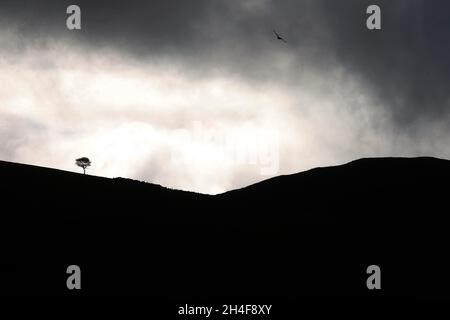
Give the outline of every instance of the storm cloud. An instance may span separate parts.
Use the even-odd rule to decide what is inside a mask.
[[[448,140],[450,113],[448,84],[450,80],[449,45],[447,40],[450,30],[450,5],[446,1],[400,0],[354,0],[338,1],[326,0],[136,1],[76,1],[82,11],[82,31],[66,30],[66,9],[73,1],[1,1],[0,5],[0,44],[2,81],[9,83],[0,92],[0,112],[3,119],[16,119],[0,122],[3,137],[0,154],[4,159],[49,165],[73,170],[65,157],[90,156],[98,162],[96,174],[129,176],[174,187],[214,193],[241,186],[266,178],[261,175],[262,154],[250,155],[246,162],[228,145],[241,141],[243,150],[257,144],[264,132],[277,132],[277,143],[264,147],[277,149],[279,158],[273,175],[293,172],[321,165],[334,164],[366,156],[413,156],[424,155],[450,157]],[[370,31],[365,27],[366,9],[372,3],[382,8],[382,31]],[[288,44],[277,42],[272,33],[273,28],[284,35]],[[173,163],[173,157],[190,160]]]

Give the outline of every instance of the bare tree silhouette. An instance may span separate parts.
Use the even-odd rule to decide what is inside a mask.
[[[83,169],[84,174],[87,167],[91,166],[91,161],[86,157],[81,157],[83,158],[76,159],[76,160],[75,164]]]

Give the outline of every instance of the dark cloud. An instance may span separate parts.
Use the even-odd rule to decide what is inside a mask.
[[[234,1],[211,1],[203,0],[181,1],[154,0],[150,1],[80,0],[75,2],[82,8],[83,28],[81,32],[70,32],[65,29],[65,8],[74,1],[48,1],[2,0],[0,9],[2,20],[17,27],[21,36],[35,46],[59,40],[77,41],[92,49],[106,47],[121,51],[138,59],[157,58],[190,64],[193,72],[199,75],[213,71],[230,72],[259,81],[274,81],[273,76],[289,83],[296,79],[300,64],[323,70],[340,67],[364,83],[379,103],[392,112],[394,118],[399,125],[406,125],[424,117],[432,119],[441,117],[449,112],[447,86],[450,80],[449,45],[447,40],[450,30],[450,4],[444,0],[375,0],[382,9],[383,31],[369,32],[365,27],[365,9],[374,1],[362,0],[336,1],[332,0]],[[281,77],[273,63],[274,51],[293,55],[289,70]],[[288,45],[280,48],[282,44],[274,41],[271,31],[274,27],[288,38]]]
[[[447,0],[193,0],[186,1],[50,0],[0,0],[0,74],[3,85],[0,89],[0,158],[70,169],[76,156],[87,154],[95,160],[99,174],[112,176],[121,175],[159,183],[173,187],[210,192],[217,192],[261,180],[260,165],[249,164],[228,166],[206,159],[193,163],[180,161],[192,155],[202,157],[223,149],[220,143],[189,137],[179,141],[173,138],[175,128],[191,131],[191,121],[198,121],[238,133],[254,145],[252,132],[280,126],[280,174],[302,170],[313,166],[335,164],[366,156],[408,156],[427,155],[448,157],[450,153],[447,141],[450,130],[449,98],[450,66],[449,56],[450,4]],[[365,27],[367,6],[375,3],[382,8],[382,31],[369,32]],[[75,3],[82,8],[82,31],[66,30],[66,7]],[[277,41],[272,32],[274,28],[288,40],[287,44]],[[178,154],[181,160],[172,164]],[[207,84],[217,85],[217,91]]]

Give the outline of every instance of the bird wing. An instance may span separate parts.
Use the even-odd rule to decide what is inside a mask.
[[[278,37],[276,38],[286,43],[288,42],[282,37],[274,30],[273,29],[274,34]]]

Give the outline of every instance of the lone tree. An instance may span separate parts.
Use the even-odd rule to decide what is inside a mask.
[[[81,157],[83,158],[76,159],[76,160],[75,164],[83,169],[84,174],[87,167],[91,166],[91,161],[86,157]]]

